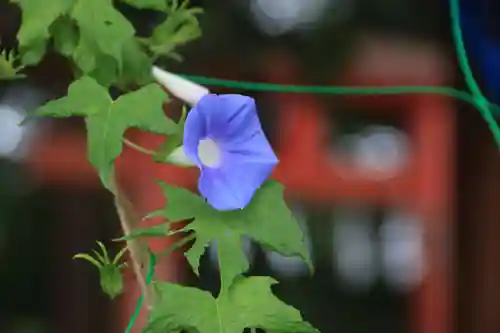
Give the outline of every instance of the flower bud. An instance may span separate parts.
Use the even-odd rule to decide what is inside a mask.
[[[194,106],[204,95],[209,94],[209,90],[205,87],[188,80],[164,70],[159,67],[153,66],[152,73],[157,82],[165,88],[171,93],[178,98],[192,106]]]
[[[105,265],[99,269],[100,277],[100,282],[102,290],[112,299],[121,294],[123,291],[124,286],[122,273],[120,267],[112,265]]]

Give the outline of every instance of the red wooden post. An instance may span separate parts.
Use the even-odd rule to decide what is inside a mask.
[[[352,167],[339,165],[329,155],[328,149],[323,143],[328,130],[325,115],[329,110],[311,95],[276,94],[280,111],[280,164],[276,176],[285,183],[289,192],[311,200],[336,203],[356,199],[372,204],[393,205],[408,207],[420,218],[424,232],[424,263],[426,271],[423,282],[414,295],[411,310],[411,330],[416,333],[453,333],[452,319],[453,315],[453,219],[452,212],[454,183],[453,178],[455,141],[455,124],[453,100],[439,96],[416,95],[349,97],[343,99],[349,106],[360,106],[370,111],[382,114],[388,110],[397,110],[399,116],[408,126],[413,153],[409,165],[394,178],[382,181],[362,179]],[[448,67],[441,54],[431,47],[409,46],[406,51],[390,41],[367,39],[359,56],[346,71],[344,78],[334,85],[349,86],[440,85],[448,84]],[[277,68],[273,62],[269,67],[269,81],[292,84],[298,84],[296,69],[284,60]]]

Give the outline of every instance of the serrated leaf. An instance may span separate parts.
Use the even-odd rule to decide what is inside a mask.
[[[140,9],[152,9],[160,11],[164,11],[168,8],[167,4],[168,0],[122,0],[122,2],[137,8]]]
[[[11,2],[15,3],[22,9],[22,23],[18,34],[18,38],[20,47],[29,46],[34,43],[38,43],[40,40],[45,42],[50,36],[49,29],[56,19],[68,11],[76,0],[52,0],[48,1],[30,0],[11,0]]]
[[[246,328],[260,328],[267,332],[300,333],[319,333],[316,329],[302,319],[300,312],[292,307],[285,304],[273,295],[271,288],[277,281],[269,277],[238,277],[230,288],[216,299],[208,292],[197,289],[164,282],[157,282],[153,285],[157,289],[158,301],[153,308],[150,322],[142,333],[153,333],[183,331],[195,331],[199,333],[241,333]]]
[[[123,44],[122,57],[122,71],[120,72],[116,59],[106,54],[100,53],[96,50],[96,46],[89,46],[96,43],[92,41],[86,42],[82,40],[73,53],[73,58],[78,67],[85,73],[93,78],[102,85],[108,87],[115,84],[123,88],[130,87],[131,83],[139,86],[154,82],[151,73],[152,61],[148,56],[141,48],[138,42],[133,38]],[[98,68],[95,64],[99,64]]]
[[[43,116],[48,116],[62,118],[77,116],[89,116],[97,113],[102,109],[107,107],[113,102],[107,91],[90,77],[83,77],[75,81],[69,86],[67,96],[55,100],[51,100],[36,111],[34,115]]]
[[[87,49],[78,49],[78,51],[73,56],[79,60],[75,60],[86,73],[97,81],[102,85],[107,87],[116,84],[124,89],[132,84],[140,86],[154,82],[151,73],[152,61],[142,49],[135,39],[131,39],[123,45],[122,57],[123,63],[121,74],[116,60],[110,56],[105,54],[95,53],[89,56],[84,53]],[[86,59],[90,61],[88,64],[85,64]],[[99,66],[95,67],[98,62]]]
[[[88,51],[93,54],[101,52],[114,58],[117,62],[120,69],[122,62],[122,52],[124,43],[134,37],[135,31],[132,25],[113,5],[112,1],[92,0],[79,0],[72,9],[70,15],[73,19],[77,21],[83,45],[79,45],[80,49],[86,47],[92,47],[92,40],[100,52]]]
[[[229,286],[234,278],[248,269],[249,263],[243,250],[242,237],[247,236],[270,250],[278,252],[285,256],[297,256],[304,260],[312,271],[312,265],[300,226],[285,203],[283,196],[283,186],[276,181],[267,181],[256,193],[251,203],[244,210],[224,212],[216,210],[205,202],[201,197],[186,190],[161,183],[162,188],[168,203],[162,212],[162,216],[173,222],[195,218],[195,220],[180,230],[187,231],[194,231],[196,235],[196,240],[191,248],[185,253],[187,260],[198,275],[199,260],[212,240],[217,242],[221,271],[221,277]]]
[[[70,85],[67,96],[50,102],[40,108],[35,114],[42,116],[62,117],[79,116],[85,116],[86,120],[88,136],[88,156],[90,161],[99,171],[102,181],[110,189],[109,181],[112,174],[114,161],[122,153],[122,139],[127,128],[134,127],[158,134],[169,135],[174,133],[177,129],[175,123],[164,115],[163,105],[167,100],[167,95],[158,85],[152,84],[130,93],[123,95],[114,101],[110,97],[106,88],[100,85],[93,79],[89,77],[83,77]]]
[[[103,181],[106,185],[110,178],[113,168],[113,162],[120,154],[122,150],[122,141],[125,130],[130,127],[134,127],[155,133],[167,135],[175,133],[176,129],[175,124],[163,114],[163,105],[167,100],[167,95],[157,84],[151,84],[131,93],[122,96],[113,103],[104,108],[97,113],[87,118],[88,142],[88,155],[91,163],[99,169]]]
[[[48,1],[28,0],[11,0],[19,5],[22,10],[23,21],[18,35],[20,49],[24,49],[27,55],[22,58],[30,63],[24,64],[32,64],[44,54],[47,41],[52,34],[54,38],[54,44],[57,51],[66,56],[72,55],[73,59],[83,74],[88,74],[95,70],[101,55],[108,55],[115,61],[119,72],[122,70],[124,44],[133,39],[135,31],[132,25],[114,6],[112,1],[92,0],[52,0]],[[109,77],[109,71],[104,75],[100,72],[92,76],[99,77]],[[99,81],[105,82],[110,80],[103,79]]]

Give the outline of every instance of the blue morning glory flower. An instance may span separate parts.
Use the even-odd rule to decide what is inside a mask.
[[[247,96],[233,94],[225,95],[205,94],[195,105],[188,114],[185,123],[183,148],[185,155],[200,168],[201,172],[198,184],[199,191],[209,204],[218,210],[231,210],[242,209],[248,205],[254,194],[270,175],[278,160],[263,132],[257,113],[255,100]]]

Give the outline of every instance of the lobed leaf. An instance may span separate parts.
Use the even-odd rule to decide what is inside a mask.
[[[41,42],[45,44],[50,37],[49,28],[58,18],[70,10],[74,4],[76,0],[52,0],[48,1],[30,0],[11,0],[11,2],[16,4],[22,9],[22,23],[17,37],[21,48],[33,45]]]
[[[85,76],[70,85],[67,96],[49,102],[36,111],[36,115],[58,117],[84,116],[86,120],[88,139],[88,156],[90,161],[99,171],[102,180],[107,188],[112,189],[109,182],[114,168],[114,161],[122,153],[122,142],[125,131],[130,127],[134,127],[154,133],[166,135],[174,134],[177,130],[176,124],[164,115],[163,105],[167,100],[167,95],[157,84],[150,84],[136,91],[123,95],[113,102],[106,88],[100,85],[92,78]]]
[[[246,328],[259,328],[269,332],[298,333],[318,333],[316,329],[302,319],[300,312],[292,307],[285,304],[272,294],[271,286],[278,282],[269,277],[253,277],[247,278],[239,276],[228,290],[216,299],[208,292],[190,287],[185,287],[170,283],[156,282],[154,286],[157,292],[158,300],[152,311],[149,323],[142,333],[174,332],[182,330],[201,333],[241,333]]]
[[[91,45],[96,47],[101,52],[110,56],[118,62],[120,70],[122,63],[122,53],[123,45],[135,35],[135,31],[132,25],[114,6],[112,1],[92,0],[78,0],[72,9],[70,15],[78,24],[80,32],[80,38],[86,47]]]
[[[250,268],[249,263],[243,249],[242,239],[245,235],[269,249],[278,252],[286,256],[297,256],[306,262],[312,272],[312,265],[300,226],[285,203],[283,196],[283,186],[276,181],[268,181],[257,191],[251,203],[244,210],[226,212],[218,211],[206,203],[203,198],[184,189],[161,183],[162,188],[167,200],[167,205],[161,212],[162,216],[173,222],[190,219],[195,219],[181,230],[186,231],[195,231],[196,239],[193,245],[185,254],[188,261],[196,274],[198,274],[200,256],[204,254],[206,247],[213,241],[217,241],[221,280],[227,282],[223,289],[229,287],[233,279]]]
[[[174,51],[179,47],[200,37],[202,33],[199,24],[197,16],[204,11],[200,8],[188,8],[189,1],[181,1],[173,0],[165,11],[167,15],[164,21],[155,28],[152,35],[148,40],[150,49],[154,54],[178,59],[179,55]]]

